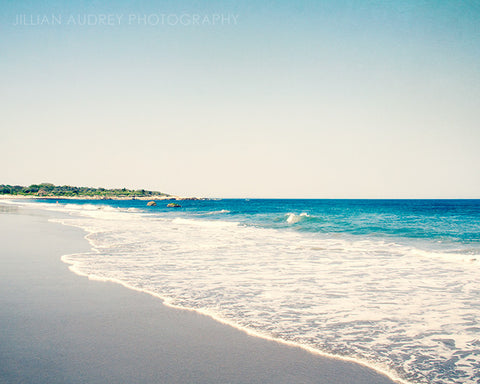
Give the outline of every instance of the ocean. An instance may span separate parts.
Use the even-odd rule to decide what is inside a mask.
[[[296,345],[314,352],[357,361],[387,374],[395,380],[406,383],[480,383],[480,200],[293,200],[271,199],[216,199],[179,201],[181,208],[166,208],[168,201],[158,201],[157,206],[147,207],[145,200],[50,200],[22,201],[15,203],[68,213],[53,220],[84,229],[92,248],[90,252],[62,256],[73,272],[93,279],[118,282],[129,288],[147,292],[164,300],[167,305],[194,310],[258,336]]]

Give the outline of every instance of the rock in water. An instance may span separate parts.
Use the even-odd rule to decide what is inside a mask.
[[[147,204],[147,206],[156,206],[157,205],[155,201],[149,201]]]
[[[166,206],[169,207],[178,208],[182,206],[176,203],[170,203]]]

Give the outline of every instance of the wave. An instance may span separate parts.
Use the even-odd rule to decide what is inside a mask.
[[[212,211],[201,213],[199,214],[201,215],[211,215],[224,214],[231,213],[231,211],[229,210],[224,209],[220,210]]]
[[[302,213],[299,215],[297,215],[293,213],[289,213],[285,215],[287,216],[286,222],[290,224],[295,224],[300,222],[303,220],[313,217],[306,213]]]
[[[228,213],[232,212],[230,210],[222,209],[223,210],[210,211],[205,213],[205,214],[212,215],[217,214]]]
[[[205,227],[217,228],[224,227],[235,227],[239,225],[239,222],[228,221],[210,220],[189,219],[181,218],[173,218],[172,223],[192,226]]]

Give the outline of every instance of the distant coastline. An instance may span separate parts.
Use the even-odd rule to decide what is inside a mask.
[[[193,197],[183,197],[172,195],[157,191],[151,191],[143,189],[134,190],[125,188],[109,189],[101,187],[96,188],[71,186],[67,185],[59,186],[49,183],[41,183],[28,186],[14,185],[15,186],[2,184],[0,186],[0,199],[10,198],[19,199],[78,199],[86,200],[90,199],[95,200],[130,200],[134,199],[143,200],[200,200],[199,198]]]
[[[134,196],[130,197],[108,196],[106,197],[98,196],[78,195],[74,196],[54,195],[43,196],[33,195],[26,195],[4,194],[0,194],[0,199],[37,199],[60,200],[150,200],[202,200],[198,198],[187,198],[176,196],[162,196],[138,197]]]

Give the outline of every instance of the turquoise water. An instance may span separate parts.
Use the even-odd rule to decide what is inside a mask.
[[[480,228],[480,200],[223,200],[180,201],[181,208],[167,208],[164,200],[155,207],[146,207],[146,201],[47,201],[32,202],[36,207],[70,213],[62,224],[83,227],[92,246],[92,252],[63,256],[74,272],[94,279],[116,281],[130,288],[144,291],[161,298],[169,305],[196,310],[254,334],[295,344],[310,350],[356,360],[388,374],[399,382],[424,383],[479,383],[480,377]]]
[[[321,235],[337,235],[394,240],[404,243],[412,243],[436,250],[475,255],[480,254],[480,200],[354,200],[246,199],[221,199],[213,200],[181,201],[182,208],[173,210],[166,207],[167,203],[160,203],[154,207],[146,207],[146,202],[139,200],[81,200],[77,201],[65,200],[60,202],[70,204],[108,206],[122,209],[135,208],[149,213],[168,214],[186,218],[192,217],[213,220],[232,221],[254,226],[314,233]],[[52,203],[49,199],[42,202]]]

